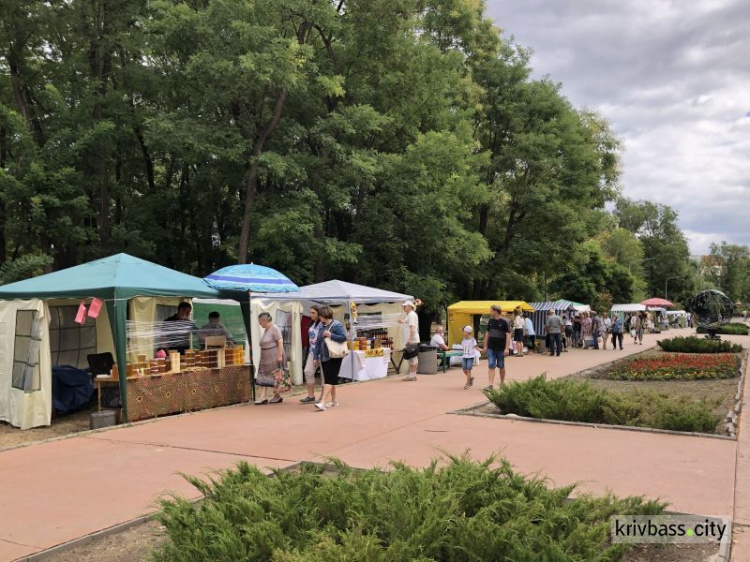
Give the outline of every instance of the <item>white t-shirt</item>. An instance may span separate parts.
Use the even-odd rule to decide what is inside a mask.
[[[436,347],[441,350],[443,349],[446,344],[444,339],[442,335],[436,333],[432,337],[430,343],[430,345]]]
[[[465,338],[462,340],[463,358],[474,358],[476,354],[477,341],[473,338]]]
[[[530,318],[526,318],[525,321],[525,329],[528,336],[535,336],[535,332],[532,320]]]
[[[414,344],[419,343],[418,324],[418,317],[415,311],[411,311],[406,316],[402,324],[402,335],[403,345]],[[412,340],[410,340],[411,334],[411,327],[414,326],[414,335]]]
[[[514,329],[524,329],[525,323],[525,319],[521,316],[519,315],[514,317],[513,324]]]

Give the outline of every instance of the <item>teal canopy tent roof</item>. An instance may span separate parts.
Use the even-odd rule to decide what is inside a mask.
[[[172,270],[154,263],[122,253],[110,257],[92,261],[84,264],[0,287],[0,300],[27,299],[83,299],[95,297],[105,300],[114,341],[119,373],[126,373],[127,301],[136,296],[161,296],[217,298],[220,294],[199,278]],[[126,377],[119,377],[122,402],[123,418],[127,422],[127,390]]]
[[[122,253],[116,255],[0,287],[0,299],[23,299],[82,298],[95,297],[103,299],[127,299],[137,296],[173,296],[217,298],[219,293],[200,278],[185,274],[154,263]]]

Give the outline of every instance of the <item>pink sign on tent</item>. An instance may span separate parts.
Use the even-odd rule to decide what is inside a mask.
[[[91,303],[88,310],[88,316],[91,318],[98,318],[103,303],[102,299],[94,298]]]
[[[85,323],[86,313],[86,307],[85,302],[82,301],[79,306],[77,314],[75,318],[75,322],[81,324]]]

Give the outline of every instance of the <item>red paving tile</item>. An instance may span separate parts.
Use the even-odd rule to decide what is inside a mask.
[[[475,389],[463,391],[463,375],[456,369],[408,384],[396,378],[340,388],[341,407],[320,414],[292,397],[279,406],[241,406],[170,418],[0,453],[0,506],[0,561],[26,555],[24,548],[43,549],[137,517],[152,510],[155,500],[169,490],[191,497],[195,493],[175,472],[197,474],[235,464],[241,457],[261,467],[281,467],[300,460],[336,456],[356,466],[385,465],[391,458],[422,466],[442,450],[458,453],[469,450],[476,459],[501,451],[520,472],[546,474],[558,484],[582,482],[582,489],[599,493],[609,488],[619,495],[642,494],[670,501],[676,509],[707,514],[726,514],[732,507],[736,442],[711,439],[496,420],[446,414],[451,411],[486,400],[477,389],[485,384],[485,362],[476,371]],[[657,337],[647,336],[647,346],[627,346],[625,351],[572,351],[557,358],[543,357],[507,358],[509,380],[524,380],[544,372],[556,378],[652,347]]]

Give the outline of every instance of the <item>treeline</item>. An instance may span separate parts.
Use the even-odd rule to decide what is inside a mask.
[[[667,277],[676,299],[696,289],[699,268],[690,264],[686,242],[670,208],[618,199],[618,142],[605,120],[594,112],[572,106],[550,79],[532,79],[528,51],[508,40],[485,16],[483,1],[463,0],[4,0],[0,29],[0,227],[0,275],[5,281],[123,251],[201,276],[229,263],[254,261],[277,268],[301,284],[335,278],[411,292],[432,305],[462,298],[516,297],[530,299],[559,296],[604,305],[658,293]],[[604,205],[617,199],[614,215]]]

